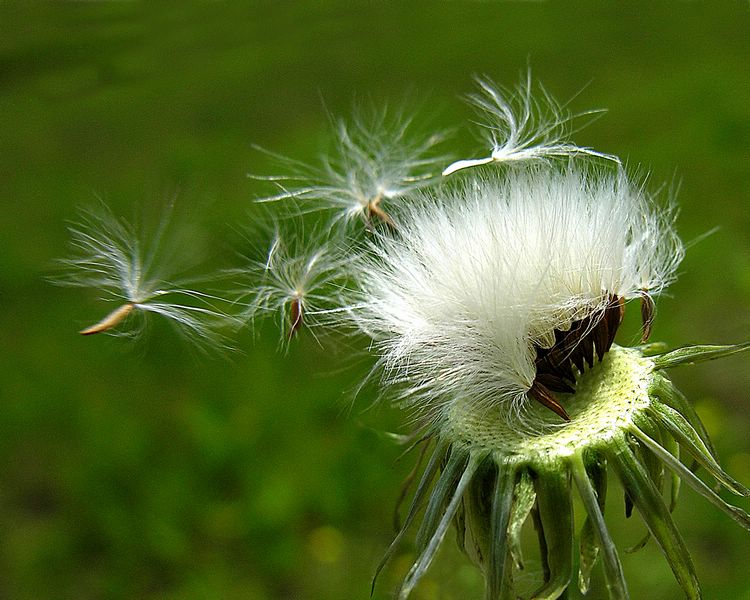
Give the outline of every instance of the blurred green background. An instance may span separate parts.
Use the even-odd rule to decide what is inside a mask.
[[[400,414],[384,406],[369,409],[371,397],[352,398],[352,391],[369,366],[334,339],[323,350],[304,334],[282,355],[272,326],[237,340],[243,351],[226,359],[197,357],[169,328],[156,326],[145,344],[135,346],[107,336],[83,338],[75,332],[102,316],[106,308],[94,291],[52,287],[45,278],[66,250],[66,223],[101,197],[124,217],[161,207],[172,196],[206,231],[197,248],[206,251],[208,269],[232,264],[260,186],[245,175],[271,169],[252,143],[309,161],[325,146],[329,115],[348,115],[354,98],[395,102],[409,96],[437,127],[458,125],[456,151],[473,151],[476,142],[465,125],[472,113],[458,98],[471,90],[475,73],[512,86],[527,65],[558,99],[572,98],[573,111],[607,106],[609,113],[575,136],[577,142],[625,157],[631,166],[650,173],[649,186],[679,186],[679,231],[687,242],[718,226],[718,231],[690,248],[678,281],[659,302],[654,338],[672,343],[741,341],[750,336],[750,4],[713,2],[409,2],[118,2],[0,3],[0,266],[0,598],[113,598],[368,599],[371,574],[392,536],[391,515],[401,480],[412,465],[382,432],[401,430]],[[750,483],[750,373],[746,356],[674,372],[674,376],[702,414],[730,473]],[[750,536],[687,489],[676,512],[708,598],[750,598]],[[481,578],[449,542],[414,597],[421,600],[480,597]],[[633,599],[682,597],[655,544],[623,559]],[[613,492],[607,512],[619,546],[634,544],[645,531],[637,516],[625,522],[620,498]],[[408,542],[381,577],[375,598],[387,598],[410,562]],[[632,343],[636,325],[629,323],[619,341]],[[590,598],[603,598],[601,579]]]

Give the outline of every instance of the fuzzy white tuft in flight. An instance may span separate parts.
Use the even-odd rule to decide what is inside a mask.
[[[434,183],[440,176],[440,165],[445,164],[446,157],[435,155],[434,148],[446,138],[443,132],[437,132],[424,137],[413,137],[412,119],[383,110],[367,116],[356,115],[349,124],[343,121],[335,122],[336,147],[334,152],[321,158],[319,165],[311,165],[286,158],[259,148],[277,160],[289,174],[274,176],[249,175],[255,179],[269,181],[278,186],[279,191],[272,195],[260,198],[259,203],[295,199],[302,202],[302,212],[323,209],[333,209],[336,219],[347,223],[360,217],[367,222],[374,220],[391,224],[388,203]]]
[[[117,307],[96,323],[82,330],[80,334],[87,335],[105,332],[136,336],[141,332],[145,323],[143,317],[149,314],[157,314],[169,320],[180,332],[205,349],[224,345],[225,340],[218,330],[234,319],[217,307],[226,302],[218,297],[186,287],[187,281],[178,282],[167,275],[171,260],[177,252],[185,252],[174,240],[165,240],[169,220],[164,218],[156,231],[147,237],[126,221],[118,218],[107,208],[103,206],[98,209],[86,211],[81,221],[70,227],[73,257],[58,261],[63,270],[54,280],[58,284],[79,287],[89,287],[102,291],[106,300],[116,302]]]
[[[478,110],[485,120],[479,123],[486,129],[486,137],[491,149],[490,155],[482,158],[458,160],[443,170],[443,177],[464,169],[491,163],[501,163],[586,155],[620,163],[619,157],[572,144],[567,138],[571,133],[571,121],[578,117],[595,114],[602,111],[590,111],[580,114],[570,114],[541,88],[539,99],[533,95],[531,76],[529,72],[525,81],[513,92],[507,92],[487,80],[479,79],[480,93],[469,96],[469,100]]]

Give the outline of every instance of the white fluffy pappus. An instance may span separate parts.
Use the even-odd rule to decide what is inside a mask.
[[[72,257],[57,261],[63,271],[52,280],[60,285],[95,288],[104,294],[104,299],[119,305],[98,322],[79,332],[85,335],[107,332],[121,335],[138,336],[147,322],[141,318],[155,313],[169,320],[180,332],[204,349],[220,346],[225,347],[225,340],[219,330],[233,319],[217,307],[226,302],[217,296],[187,287],[188,281],[174,279],[174,258],[177,253],[184,255],[184,245],[177,239],[168,235],[169,218],[164,217],[154,232],[141,231],[123,219],[117,217],[104,205],[96,209],[85,211],[81,220],[70,226]]]
[[[478,111],[483,119],[478,123],[484,128],[484,135],[491,150],[490,155],[483,158],[458,160],[444,169],[442,174],[446,176],[464,169],[491,163],[502,163],[570,157],[580,155],[604,159],[620,164],[620,159],[616,156],[573,144],[568,138],[573,132],[571,124],[576,118],[595,115],[603,111],[597,109],[572,115],[559,104],[540,86],[538,95],[533,94],[531,74],[529,70],[525,80],[514,90],[510,91],[496,86],[488,79],[476,79],[481,92],[468,96],[468,100]]]
[[[442,165],[446,163],[446,157],[435,154],[434,148],[446,138],[443,132],[434,132],[422,137],[415,135],[413,121],[399,112],[384,109],[367,114],[363,111],[356,112],[350,123],[340,120],[334,122],[335,146],[333,153],[322,156],[318,165],[312,165],[257,148],[276,159],[287,174],[268,176],[250,174],[251,178],[272,182],[280,189],[276,194],[259,198],[259,203],[293,199],[303,202],[301,212],[324,209],[334,210],[334,219],[348,222],[361,218],[368,222],[372,217],[389,222],[387,202],[432,184],[439,178]]]
[[[324,323],[326,314],[338,311],[343,303],[342,294],[352,257],[341,251],[335,241],[325,239],[319,234],[311,236],[314,243],[295,235],[285,236],[276,231],[264,261],[250,261],[246,268],[234,271],[246,280],[247,286],[240,293],[241,298],[247,305],[244,315],[245,320],[251,321],[274,314],[278,315],[283,342],[289,341],[303,325],[308,328]]]
[[[466,399],[482,410],[502,409],[509,417],[523,416],[528,392],[535,378],[536,348],[553,345],[555,330],[567,330],[575,320],[602,315],[612,295],[627,299],[660,292],[673,278],[684,250],[673,228],[674,210],[659,207],[643,189],[629,180],[622,169],[581,168],[571,162],[564,166],[541,163],[514,168],[490,177],[471,177],[450,188],[443,188],[408,205],[398,214],[399,230],[394,233],[380,233],[373,243],[372,254],[358,263],[361,292],[349,313],[359,328],[373,338],[385,384],[397,386],[403,402],[429,421],[440,421],[444,408],[457,399]]]

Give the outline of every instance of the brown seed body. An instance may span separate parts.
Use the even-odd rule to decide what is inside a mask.
[[[302,326],[303,322],[303,307],[302,300],[296,297],[291,300],[290,307],[290,322],[289,333],[288,335],[290,339],[293,337]]]
[[[651,333],[655,310],[655,304],[653,299],[644,289],[644,295],[641,296],[641,305],[642,329],[641,343],[647,342]]]
[[[132,303],[126,303],[110,313],[97,323],[80,331],[80,335],[90,335],[106,331],[115,327],[125,319],[132,311],[136,306]]]
[[[382,195],[378,195],[367,204],[366,210],[368,219],[371,221],[376,218],[389,227],[393,229],[397,229],[395,223],[388,213],[381,207]]]

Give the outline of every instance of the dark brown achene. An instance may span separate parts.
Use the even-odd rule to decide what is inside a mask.
[[[555,342],[550,348],[536,347],[536,376],[528,395],[554,412],[564,420],[569,421],[570,417],[560,402],[554,397],[553,392],[575,393],[576,373],[581,374],[587,366],[592,367],[596,359],[601,361],[614,342],[615,335],[624,315],[624,299],[615,295],[610,295],[608,304],[601,314],[593,314],[573,322],[568,330],[554,330]],[[644,337],[650,326],[650,321],[644,320]]]
[[[288,335],[289,339],[293,338],[302,326],[303,322],[304,306],[303,308],[302,300],[299,296],[295,296],[290,303],[289,330]]]

